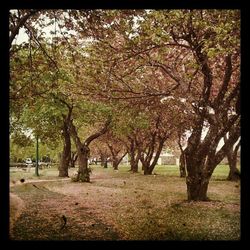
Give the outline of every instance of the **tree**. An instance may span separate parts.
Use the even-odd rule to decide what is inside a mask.
[[[193,104],[196,117],[194,125],[185,150],[185,156],[188,175],[186,180],[187,186],[188,200],[207,200],[207,191],[209,180],[215,168],[224,157],[228,148],[237,141],[240,131],[240,114],[235,112],[235,108],[239,95],[239,73],[238,69],[239,51],[239,35],[237,27],[239,24],[239,12],[235,11],[196,11],[198,12],[190,11],[189,14],[182,13],[182,16],[185,21],[174,30],[172,30],[172,38],[178,42],[185,41],[194,55],[194,59],[199,66],[201,74],[198,81],[202,84],[196,100]],[[217,151],[219,140],[229,131],[230,137],[221,149]],[[207,130],[206,137],[202,139],[205,125]],[[208,20],[216,25],[214,26],[209,25]],[[183,35],[179,32],[184,29]],[[201,27],[206,27],[205,31]],[[225,40],[226,35],[229,40]],[[235,39],[230,39],[231,35]],[[234,65],[231,61],[234,60]]]

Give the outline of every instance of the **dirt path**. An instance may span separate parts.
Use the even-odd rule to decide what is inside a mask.
[[[55,182],[66,181],[70,181],[70,179],[68,178],[64,178],[62,179],[46,179],[48,180],[44,179],[40,180],[32,179],[25,180],[25,183],[30,183],[45,182]],[[10,187],[12,187],[18,185],[23,185],[23,183],[19,181],[14,183],[12,182],[10,182]]]
[[[16,200],[21,201],[25,204],[19,212],[17,217],[13,221],[14,226],[11,235],[11,239],[18,240],[116,240],[120,238],[117,232],[109,225],[103,221],[87,207],[79,203],[76,198],[50,191],[42,185],[42,181],[31,181],[21,185],[13,186],[11,191],[19,194],[15,196]],[[66,226],[62,229],[61,229],[64,223],[62,218],[63,214],[67,220]]]
[[[15,222],[20,216],[25,207],[23,200],[21,199],[16,195],[12,193],[10,193],[10,232],[11,236],[13,232],[13,227]]]

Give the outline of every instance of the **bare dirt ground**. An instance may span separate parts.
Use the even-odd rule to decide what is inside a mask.
[[[47,183],[47,181],[34,181],[23,184],[19,189],[19,196],[11,194],[11,203],[18,201],[19,208],[12,218],[13,224],[10,236],[11,239],[20,240],[116,240],[120,238],[112,226],[103,221],[94,214],[93,213],[92,209],[83,204],[75,197],[70,196],[51,191],[42,185],[43,184]],[[65,226],[62,216],[65,216],[67,221]]]

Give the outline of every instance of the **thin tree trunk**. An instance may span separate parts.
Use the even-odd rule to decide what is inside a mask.
[[[181,136],[179,133],[178,139],[178,143],[181,153],[179,163],[180,176],[181,178],[185,178],[186,176],[186,166],[185,153],[182,147],[181,142]]]
[[[115,157],[114,159],[112,163],[113,163],[113,166],[114,170],[118,170],[118,167],[120,163],[124,157],[127,153],[127,152],[120,157],[121,158]]]
[[[159,138],[159,143],[156,152],[155,156],[153,156],[155,145],[156,144],[152,144],[152,148],[149,150],[149,154],[146,157],[146,161],[142,156],[141,159],[144,169],[144,175],[151,175],[156,165],[162,150],[164,143],[166,139],[167,138]],[[153,161],[151,160],[153,159]],[[152,161],[152,164],[151,162]]]
[[[105,158],[103,167],[106,168],[108,168],[108,163],[107,158]]]
[[[76,162],[78,157],[76,152],[71,152],[70,167],[71,168],[75,168],[75,162]]]
[[[181,178],[185,178],[186,176],[185,157],[184,153],[182,152],[180,156],[180,161],[179,165],[180,175]]]

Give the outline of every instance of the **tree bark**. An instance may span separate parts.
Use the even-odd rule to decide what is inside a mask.
[[[80,144],[79,143],[77,147],[78,157],[79,167],[78,172],[77,181],[84,182],[90,182],[90,170],[88,167],[88,161],[90,150],[88,146]]]
[[[105,158],[103,166],[104,168],[108,168],[108,163],[107,158]]]
[[[185,178],[186,176],[186,166],[185,153],[182,147],[181,142],[181,136],[179,133],[178,138],[178,143],[181,153],[179,163],[180,176],[181,178]]]
[[[135,141],[131,138],[130,139],[130,147],[126,149],[128,149],[128,153],[130,157],[130,167],[131,165],[130,171],[132,171],[132,173],[138,173],[139,166],[138,168],[139,161],[139,157],[140,151],[137,147],[136,149]],[[137,154],[136,152],[137,150]]]
[[[194,146],[193,150],[190,150],[190,146],[188,145],[184,152],[186,163],[187,172],[188,174],[186,178],[187,191],[187,195],[188,201],[206,201],[208,200],[207,193],[210,177],[205,170],[205,164],[206,154],[197,154]],[[188,142],[192,145],[192,141]]]
[[[185,160],[185,156],[183,152],[182,152],[180,156],[180,164],[179,162],[180,166],[179,164],[180,176],[181,178],[185,178],[186,176],[186,168],[185,164],[186,166]]]
[[[106,155],[102,153],[101,154],[101,166],[104,166],[102,167],[107,168],[108,167],[107,164],[107,155]]]
[[[113,159],[112,163],[113,167],[114,170],[118,170],[119,163],[120,163],[118,159]]]
[[[240,172],[237,168],[237,156],[240,144],[240,141],[236,146],[234,150],[232,149],[227,152],[227,156],[230,170],[228,175],[227,180],[233,181],[237,181],[240,180]]]
[[[201,175],[197,175],[192,177],[188,176],[186,179],[187,189],[188,201],[207,201],[209,200],[207,196],[208,185],[209,183],[210,178],[209,176]]]
[[[70,167],[71,168],[75,168],[75,164],[77,160],[78,156],[76,152],[71,152]]]
[[[131,165],[130,171],[132,171],[134,173],[138,173],[139,165],[138,167],[139,160],[139,156],[138,158],[136,154],[135,156],[135,152],[131,153],[131,152],[129,153],[130,157],[130,167]]]
[[[235,160],[236,159],[232,159],[229,163],[229,167],[230,169],[229,174],[227,178],[227,180],[232,181],[236,181],[240,180],[240,172],[238,168],[237,170],[237,159]]]
[[[89,149],[88,145],[84,144],[82,144],[77,134],[77,133],[76,129],[71,120],[71,125],[70,130],[74,141],[77,149],[78,160],[79,170],[78,168],[78,173],[76,179],[76,181],[85,182],[90,182],[90,171],[88,167],[88,159],[90,150]]]
[[[64,116],[63,126],[62,130],[62,134],[64,139],[64,144],[63,149],[60,160],[59,169],[58,167],[59,173],[59,177],[69,177],[68,174],[68,170],[70,162],[71,156],[71,144],[69,128],[69,121],[71,114],[71,110],[69,110],[68,117]]]

